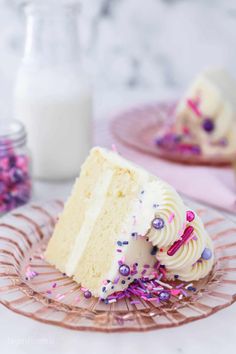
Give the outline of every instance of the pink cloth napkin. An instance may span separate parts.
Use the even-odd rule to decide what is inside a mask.
[[[128,147],[113,137],[109,129],[110,123],[105,121],[97,121],[95,125],[94,134],[94,145],[97,145],[109,148],[114,144],[121,155],[142,166],[154,174],[165,180],[175,187],[177,191],[189,197],[217,208],[223,209],[236,214],[236,178],[232,168],[228,167],[221,168],[217,167],[193,166],[182,165],[165,161],[149,155],[140,152]]]

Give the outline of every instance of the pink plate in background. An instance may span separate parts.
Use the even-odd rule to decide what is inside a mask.
[[[111,130],[114,137],[124,144],[132,148],[145,153],[153,155],[160,158],[174,162],[195,165],[205,165],[222,166],[232,164],[236,159],[236,154],[226,154],[224,153],[213,156],[191,154],[191,153],[186,154],[180,153],[177,151],[169,151],[157,145],[155,141],[159,132],[162,131],[166,124],[171,125],[175,119],[175,110],[177,103],[175,102],[163,102],[137,107],[121,113],[114,117],[111,123]]]
[[[204,279],[193,284],[197,291],[188,298],[179,299],[175,297],[171,297],[170,301],[157,304],[140,301],[139,305],[130,302],[136,298],[126,299],[107,305],[95,298],[85,299],[78,284],[45,262],[43,255],[44,250],[51,235],[58,215],[62,211],[63,204],[59,200],[45,203],[35,203],[20,208],[0,219],[0,303],[14,312],[42,322],[77,330],[84,330],[108,332],[129,331],[143,331],[177,326],[204,318],[232,304],[236,299],[236,224],[214,211],[198,204],[188,201],[191,207],[195,208],[203,220],[206,228],[214,242],[216,263],[212,272]],[[26,279],[28,268],[37,275],[30,280]]]

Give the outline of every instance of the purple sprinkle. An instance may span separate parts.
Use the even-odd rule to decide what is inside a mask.
[[[178,285],[175,287],[178,289],[183,287],[184,283],[182,283]]]
[[[183,289],[181,289],[182,294],[186,297],[188,297],[188,296],[187,292]]]
[[[115,284],[117,284],[119,281],[120,277],[119,276],[115,278],[114,283]]]
[[[123,241],[123,245],[128,245],[130,243],[127,241]]]
[[[162,301],[168,301],[170,298],[170,293],[166,291],[162,291],[159,295],[159,299]]]
[[[152,222],[152,226],[156,229],[159,230],[163,228],[165,225],[165,223],[163,219],[159,217],[155,218]]]
[[[91,298],[92,295],[90,291],[88,290],[84,292],[84,297],[87,299]]]
[[[138,300],[134,300],[129,303],[131,304],[140,304],[140,301]]]
[[[196,289],[196,288],[192,286],[189,286],[187,289],[187,290],[192,291],[194,291],[195,293]]]
[[[119,268],[119,272],[122,276],[126,276],[130,275],[130,267],[128,265],[124,264],[122,264]]]
[[[203,260],[207,260],[211,259],[212,255],[212,252],[210,248],[205,248],[202,253],[201,256],[201,257]]]
[[[158,250],[158,247],[157,246],[153,246],[153,247],[150,253],[151,255],[155,256]]]
[[[211,133],[214,129],[214,122],[211,120],[213,119],[208,118],[204,119],[204,120],[202,124],[202,128],[208,133]]]

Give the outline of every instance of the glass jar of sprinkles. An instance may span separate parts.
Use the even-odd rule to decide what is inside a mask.
[[[32,186],[31,177],[30,159],[29,152],[26,146],[26,132],[24,126],[18,121],[13,120],[9,121],[4,120],[0,121],[0,215],[1,215],[15,208],[24,204],[30,200]]]

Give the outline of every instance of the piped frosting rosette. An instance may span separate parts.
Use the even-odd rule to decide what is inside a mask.
[[[189,235],[185,242],[174,252],[174,247],[170,245],[166,248],[162,249],[157,253],[157,257],[160,261],[166,267],[167,271],[175,272],[175,274],[179,274],[179,270],[188,268],[192,266],[196,262],[199,260],[203,251],[206,246],[206,241],[207,237],[208,237],[203,224],[200,218],[194,212],[194,220],[190,222],[187,222],[185,230],[189,230]],[[176,243],[176,249],[178,246]]]
[[[213,266],[214,262],[213,249],[213,245],[211,240],[209,236],[207,236],[206,241],[206,247],[204,250],[200,259],[198,259],[196,263],[189,267],[183,268],[185,269],[178,270],[177,274],[179,279],[185,281],[196,281],[200,279],[205,277],[211,270]],[[174,276],[175,274],[171,275]]]
[[[199,280],[201,278],[205,277],[212,269],[214,262],[213,245],[211,240],[207,233],[201,220],[195,212],[191,210],[186,210],[185,206],[185,222],[180,236],[173,242],[162,248],[158,242],[154,245],[158,246],[156,256],[160,263],[165,266],[168,278],[173,278],[177,276],[180,280],[189,281]],[[158,232],[158,230],[154,230],[154,234]]]
[[[150,242],[155,246],[162,247],[166,247],[170,245],[181,237],[181,233],[184,227],[185,223],[186,213],[185,214],[186,208],[182,200],[175,190],[169,185],[161,180],[155,181],[155,189],[154,194],[156,197],[157,202],[157,206],[154,220],[152,222],[152,226],[148,233],[148,237]]]

